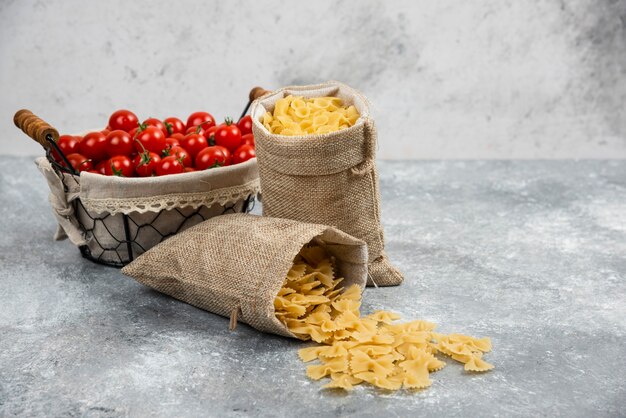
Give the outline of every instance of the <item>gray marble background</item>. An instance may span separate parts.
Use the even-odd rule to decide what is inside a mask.
[[[380,158],[626,158],[626,0],[523,1],[404,1],[400,2],[350,1],[281,2],[276,0],[250,2],[197,0],[168,2],[126,1],[32,1],[0,0],[0,131],[0,153],[33,154],[41,152],[12,126],[12,114],[21,107],[30,108],[66,133],[107,125],[106,118],[117,107],[133,108],[141,117],[184,115],[196,110],[208,110],[219,118],[240,113],[250,88],[258,84],[267,88],[337,79],[360,89],[371,99],[380,134]]]

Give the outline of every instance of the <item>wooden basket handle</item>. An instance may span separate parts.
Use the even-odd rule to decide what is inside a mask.
[[[14,116],[14,121],[15,125],[31,138],[40,144],[45,148],[50,148],[47,138],[49,135],[55,143],[59,138],[59,134],[57,130],[42,119],[37,116],[27,109],[21,109]]]
[[[266,94],[271,93],[271,91],[265,89],[257,86],[252,89],[249,94],[249,98],[250,102],[251,102]]]

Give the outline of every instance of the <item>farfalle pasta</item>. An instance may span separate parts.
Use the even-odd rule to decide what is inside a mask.
[[[354,105],[344,106],[343,101],[337,97],[325,97],[305,98],[301,96],[289,95],[276,101],[273,112],[266,112],[262,118],[262,122],[266,129],[274,134],[289,136],[319,134],[323,134],[338,131],[353,126],[359,118],[359,114]]]
[[[276,316],[294,335],[304,340],[312,340],[321,345],[302,348],[298,353],[302,361],[307,362],[318,360],[318,364],[308,366],[306,374],[313,380],[331,379],[323,388],[349,390],[364,382],[384,390],[421,389],[431,386],[430,374],[443,368],[447,364],[435,355],[442,354],[464,364],[464,370],[472,372],[482,372],[492,369],[493,365],[483,360],[483,354],[492,350],[490,338],[475,338],[460,334],[440,334],[435,332],[436,324],[421,320],[399,323],[400,315],[380,310],[363,317],[360,312],[361,288],[355,285],[345,288],[341,287],[343,279],[336,276],[332,257],[325,253],[321,246],[305,246],[295,259],[275,300],[274,305]]]

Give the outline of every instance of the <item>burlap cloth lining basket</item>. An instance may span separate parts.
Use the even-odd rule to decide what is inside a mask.
[[[263,199],[263,211],[264,215],[335,226],[339,229],[366,242],[369,250],[369,274],[368,285],[387,286],[400,284],[404,277],[389,261],[384,251],[384,239],[380,216],[380,199],[378,175],[375,162],[376,140],[376,129],[370,115],[367,100],[361,93],[341,83],[332,81],[319,85],[286,87],[261,97],[252,104],[251,110]],[[282,136],[270,133],[260,121],[265,111],[273,111],[276,101],[290,94],[307,97],[334,96],[341,98],[345,105],[354,105],[361,116],[354,126],[340,131],[319,135],[297,136]]]
[[[152,288],[207,311],[231,318],[231,322],[240,320],[259,330],[289,337],[296,337],[275,317],[274,300],[296,256],[304,245],[313,241],[323,246],[335,257],[338,274],[345,278],[342,285],[346,287],[352,284],[365,285],[367,274],[367,250],[364,242],[331,227],[288,220],[244,214],[234,214],[215,217],[196,225],[156,246],[122,269],[123,273]]]
[[[211,217],[221,215],[227,205],[235,212],[242,211],[245,200],[256,195],[260,189],[256,159],[232,166],[195,172],[158,177],[138,178],[124,178],[84,172],[77,176],[55,170],[46,158],[40,157],[34,162],[47,180],[50,190],[49,200],[59,226],[54,239],[60,240],[67,238],[75,245],[89,248],[92,258],[107,264],[125,264],[128,254],[122,217],[128,214],[132,241],[132,250],[135,256],[160,242],[163,238]],[[109,251],[102,248],[114,248]]]

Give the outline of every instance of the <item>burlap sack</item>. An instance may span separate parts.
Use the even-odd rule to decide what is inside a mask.
[[[123,273],[152,288],[207,311],[231,318],[231,322],[238,320],[246,323],[259,330],[296,338],[275,316],[274,300],[296,256],[305,244],[313,241],[325,247],[327,251],[335,257],[339,275],[345,278],[343,285],[357,284],[363,288],[367,277],[367,251],[365,243],[331,227],[288,220],[243,214],[235,214],[215,217],[178,234],[148,251],[122,269]]]
[[[172,235],[204,220],[228,212],[241,212],[247,199],[254,197],[260,189],[256,158],[233,166],[169,176],[140,178],[124,178],[84,172],[77,176],[55,170],[46,158],[41,157],[34,162],[46,179],[50,188],[49,200],[59,225],[55,238],[59,240],[68,238],[93,260],[112,265],[121,265]],[[127,230],[131,241],[126,240]]]
[[[386,286],[401,284],[403,275],[391,265],[384,251],[384,240],[380,217],[380,201],[378,175],[375,162],[376,134],[374,123],[370,118],[367,100],[361,93],[343,84],[336,82],[328,82],[324,84],[309,86],[285,87],[262,97],[252,104],[251,111],[261,183],[264,215],[334,226],[367,243],[369,252],[369,276],[368,285]],[[277,100],[290,94],[308,97],[331,96],[340,97],[346,105],[354,105],[360,114],[359,120],[350,128],[328,134],[290,137],[272,134],[259,122],[265,111],[272,111]]]

